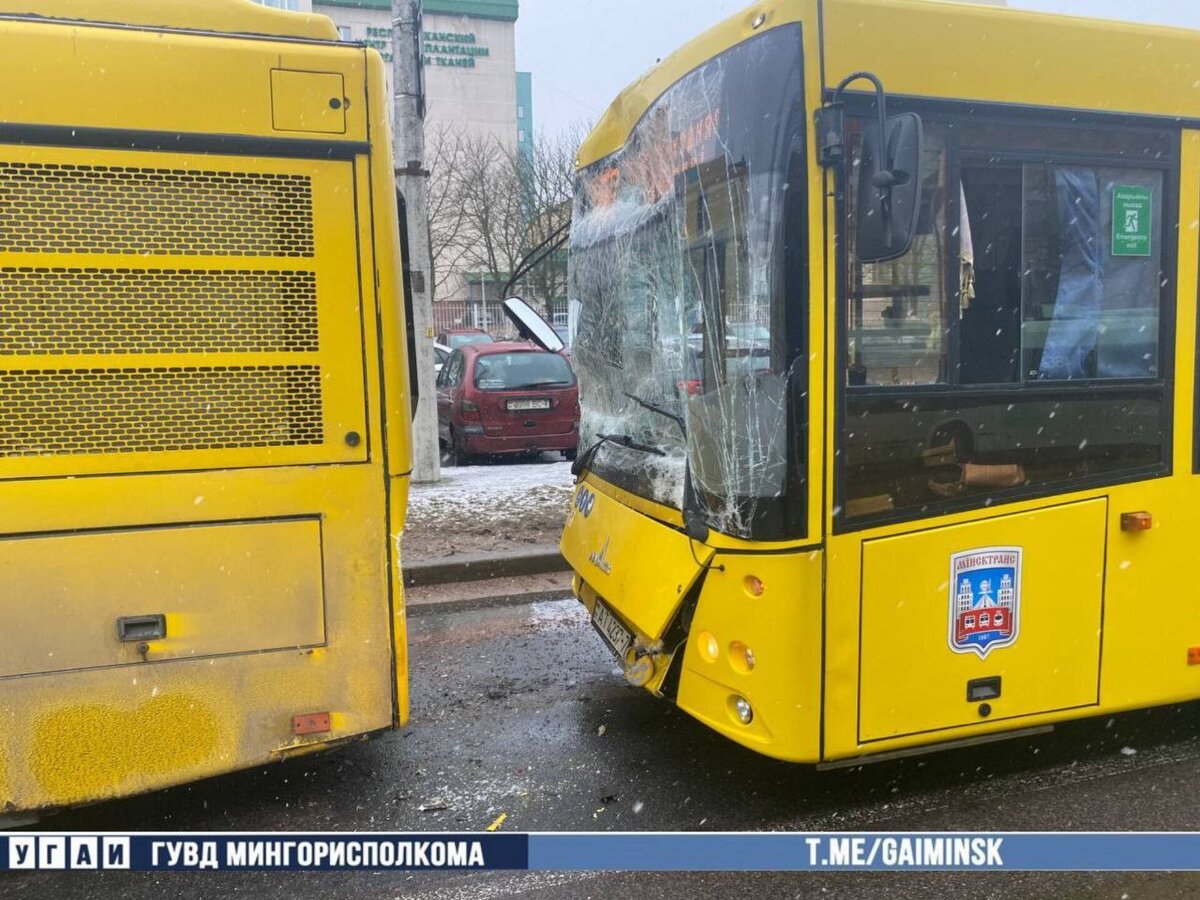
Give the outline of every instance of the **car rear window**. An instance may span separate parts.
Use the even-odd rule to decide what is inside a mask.
[[[482,333],[468,333],[464,334],[452,334],[448,336],[449,346],[453,349],[469,344],[493,342],[493,338],[490,334]]]
[[[574,384],[574,375],[567,361],[561,355],[545,352],[509,352],[484,355],[478,358],[475,365],[474,384],[479,390],[517,390],[559,387],[568,387]]]

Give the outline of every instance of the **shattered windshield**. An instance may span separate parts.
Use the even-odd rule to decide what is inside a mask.
[[[799,26],[784,26],[738,45],[685,76],[649,107],[622,150],[581,171],[571,230],[570,295],[579,316],[573,354],[584,407],[580,447],[588,448],[602,435],[624,436],[642,445],[641,450],[609,441],[599,445],[590,467],[604,478],[653,501],[682,509],[686,480],[710,527],[729,534],[768,538],[795,535],[803,475],[798,449],[803,426],[804,373],[795,362],[803,347],[803,123]]]

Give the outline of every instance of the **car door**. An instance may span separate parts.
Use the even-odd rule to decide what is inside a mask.
[[[440,441],[449,441],[450,433],[450,425],[453,413],[454,394],[461,379],[464,366],[464,356],[460,350],[454,350],[439,373],[436,381],[438,412],[438,433]]]

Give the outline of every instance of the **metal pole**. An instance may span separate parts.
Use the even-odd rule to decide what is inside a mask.
[[[413,481],[429,483],[440,480],[440,459],[432,345],[434,333],[430,272],[432,267],[429,243],[427,200],[427,171],[424,167],[424,100],[419,38],[421,15],[420,0],[392,0],[394,113],[393,120],[396,187],[404,198],[407,212],[409,259],[405,260],[411,274],[413,323],[416,340],[416,366],[419,400],[413,426]]]

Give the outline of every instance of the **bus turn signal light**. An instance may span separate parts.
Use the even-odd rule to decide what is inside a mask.
[[[1200,647],[1189,647],[1187,653],[1187,659],[1188,665],[1200,665]]]
[[[327,711],[293,716],[292,721],[292,733],[297,736],[322,733],[328,733],[331,729],[330,715]]]
[[[1120,526],[1122,531],[1142,531],[1149,530],[1152,526],[1152,517],[1151,513],[1144,511],[1122,513],[1120,519]]]

